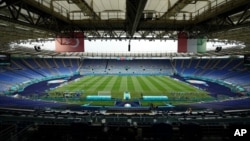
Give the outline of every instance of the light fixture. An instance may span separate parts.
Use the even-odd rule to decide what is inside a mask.
[[[40,46],[36,46],[35,44],[34,49],[38,52],[40,52],[41,51],[41,47]]]

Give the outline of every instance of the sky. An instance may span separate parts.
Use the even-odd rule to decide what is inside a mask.
[[[130,45],[130,52],[141,52],[139,53],[148,52],[153,52],[151,53],[158,52],[177,52],[177,41],[171,40],[162,41],[158,40],[153,41],[145,40],[131,40]],[[128,47],[129,41],[127,40],[121,40],[123,41],[115,40],[98,40],[94,41],[84,40],[84,44],[85,52],[107,53],[113,53],[128,52]],[[35,43],[29,44],[31,43],[23,44],[19,45],[32,48],[36,45],[40,46],[42,50],[55,50],[55,42],[53,41],[47,41],[49,42],[41,43]],[[218,46],[222,46],[222,48],[227,48],[233,45],[226,45],[223,43],[217,43],[207,42],[207,50],[214,50]]]
[[[130,45],[130,52],[165,52],[163,51],[176,52],[177,50],[177,43],[170,40],[164,41],[155,41],[135,40],[131,40]],[[129,41],[113,41],[109,40],[107,41],[86,41],[85,44],[85,51],[88,52],[128,52],[128,49]]]

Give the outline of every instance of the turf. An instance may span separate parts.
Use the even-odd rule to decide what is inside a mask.
[[[88,95],[97,95],[101,91],[111,91],[111,97],[115,99],[122,99],[124,91],[129,91],[131,95],[131,99],[140,99],[142,95],[164,95],[168,96],[170,101],[190,100],[205,99],[210,97],[205,91],[198,89],[186,83],[179,81],[167,76],[84,76],[84,77],[68,83],[53,90],[49,92],[49,97],[61,97],[60,93],[70,92],[74,93],[75,92],[81,92],[81,97],[85,97]],[[87,103],[82,101],[75,101],[72,103]],[[100,105],[103,103],[101,102],[94,102],[95,104]]]

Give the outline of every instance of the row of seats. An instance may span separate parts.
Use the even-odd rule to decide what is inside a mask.
[[[83,65],[81,69],[84,75],[95,74],[100,74],[119,75],[125,74],[136,75],[141,75],[145,74],[150,75],[156,75],[154,74],[160,75],[158,74],[165,75],[172,75],[173,73],[173,68],[171,64],[170,60],[151,59],[152,60],[129,60],[101,59],[102,60],[94,59],[96,60],[90,59],[85,59]]]
[[[102,114],[98,115],[93,112],[89,113],[84,111],[82,115],[80,112],[66,111],[57,112],[39,110],[33,111],[25,109],[0,109],[1,111],[0,118],[9,121],[2,124],[0,123],[0,133],[2,133],[7,130],[10,131],[0,135],[1,139],[10,140],[13,135],[18,138],[15,140],[27,140],[25,141],[34,140],[80,140],[126,140],[136,140],[140,141],[151,140],[166,140],[181,141],[190,140],[194,141],[223,140],[235,140],[240,136],[234,137],[235,131],[237,129],[249,129],[249,111],[245,112],[236,111],[229,113],[225,111],[220,113],[200,111],[187,114],[183,112],[179,113],[175,112],[152,115],[147,114],[143,115],[126,115],[122,114],[106,115]],[[245,134],[240,140],[249,140],[249,135]],[[19,134],[18,129],[21,129],[22,134]]]
[[[80,60],[78,59],[39,59],[29,58],[25,59],[13,58],[11,61],[11,66],[5,66],[0,68],[0,76],[1,74],[0,80],[1,84],[0,85],[0,93],[4,93],[4,91],[16,91],[15,87],[11,87],[14,85],[20,85],[32,81],[36,82],[37,81],[47,80],[45,79],[48,78],[58,76],[72,76],[77,73],[80,64]]]

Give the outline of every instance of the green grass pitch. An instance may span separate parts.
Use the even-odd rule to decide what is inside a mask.
[[[111,97],[117,99],[123,99],[123,94],[125,91],[129,91],[131,95],[131,99],[140,99],[142,95],[146,96],[147,94],[152,96],[156,95],[160,96],[164,95],[168,96],[170,104],[186,103],[182,101],[195,101],[195,100],[211,98],[206,92],[186,83],[176,80],[167,76],[85,76],[81,78],[74,81],[72,81],[49,92],[49,98],[56,97],[62,97],[63,93],[68,93],[81,92],[82,99],[88,95],[98,95],[98,92],[103,91],[111,91]],[[111,105],[115,103],[111,102],[102,102],[91,102],[94,105]],[[70,103],[84,104],[90,102],[76,100],[70,100]],[[155,102],[156,105],[161,105],[166,104],[166,102]],[[142,102],[143,105],[147,105],[149,102]]]

